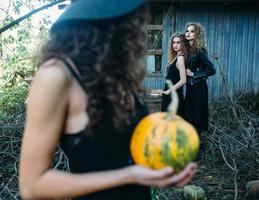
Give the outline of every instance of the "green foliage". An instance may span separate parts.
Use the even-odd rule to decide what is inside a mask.
[[[2,26],[1,27],[5,26],[15,20],[14,19],[12,16],[8,15],[6,16],[5,17],[1,24]]]
[[[17,25],[12,27],[0,34],[0,142],[0,181],[1,185],[0,190],[0,199],[20,199],[18,185],[18,173],[21,139],[24,126],[25,101],[26,101],[29,88],[29,83],[26,81],[35,73],[36,69],[35,61],[37,52],[36,52],[40,47],[40,43],[45,39],[51,22],[47,11],[44,11],[21,22]],[[16,19],[28,13],[34,9],[42,6],[48,4],[51,0],[0,0],[0,28],[5,26],[12,22]],[[60,164],[60,159],[58,161]]]
[[[158,200],[163,199],[163,197],[162,193],[160,189],[155,187],[152,187],[151,190],[151,199],[154,200]]]
[[[16,112],[18,111],[20,107],[24,106],[25,101],[27,96],[28,90],[28,86],[27,84],[23,82],[12,87],[6,88],[2,90],[0,90],[0,121],[7,121],[12,118],[19,113]]]
[[[36,55],[41,43],[46,38],[49,27],[51,23],[51,19],[47,12],[42,12],[23,21],[17,26],[15,26],[0,34],[0,121],[5,121],[14,116],[21,106],[24,106],[29,87],[27,80],[32,77],[36,70]],[[40,0],[36,1],[32,0],[11,0],[9,1],[5,1],[0,4],[0,27],[3,27],[25,14],[52,1],[50,0]]]

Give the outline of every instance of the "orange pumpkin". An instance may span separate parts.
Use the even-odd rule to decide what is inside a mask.
[[[167,81],[168,84],[171,90],[172,101],[168,108],[168,112],[159,112],[153,113],[142,119],[135,129],[131,141],[130,148],[133,159],[135,163],[156,169],[162,168],[166,166],[172,166],[176,172],[180,171],[189,162],[194,160],[199,149],[200,140],[197,133],[195,129],[192,125],[176,114],[177,109],[178,105],[178,97],[176,92],[171,82]]]

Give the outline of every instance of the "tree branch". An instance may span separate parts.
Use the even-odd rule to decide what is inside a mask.
[[[64,0],[57,0],[53,2],[43,6],[34,10],[33,10],[25,15],[17,19],[5,26],[0,29],[0,34],[1,34],[5,31],[14,26],[18,24],[25,19],[28,18],[34,14],[38,12],[53,6],[60,3],[66,1]]]

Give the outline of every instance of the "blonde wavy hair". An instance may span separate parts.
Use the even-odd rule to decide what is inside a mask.
[[[182,49],[182,53],[184,57],[186,56],[187,52],[187,46],[186,48],[187,42],[185,38],[185,35],[183,34],[175,34],[171,36],[169,41],[168,58],[168,64],[171,64],[173,62],[177,55],[177,53],[178,52],[174,51],[173,46],[173,39],[177,37],[180,38],[180,42]]]
[[[196,23],[190,22],[185,25],[185,31],[186,31],[188,27],[193,26],[195,30],[196,36],[194,40],[194,41],[193,45],[189,47],[190,51],[193,52],[200,51],[203,47],[204,49],[206,45],[205,44],[205,35],[203,26],[199,23]]]

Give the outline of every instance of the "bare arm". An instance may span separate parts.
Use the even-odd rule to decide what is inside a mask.
[[[50,169],[52,162],[52,155],[58,143],[64,122],[64,118],[68,101],[68,94],[69,80],[68,75],[62,68],[54,66],[41,69],[37,74],[32,85],[28,104],[26,126],[23,141],[21,154],[20,173],[20,187],[22,195],[26,198],[42,198],[65,197],[69,197],[81,195],[125,183],[125,173],[121,170],[108,173],[98,173],[78,175]]]
[[[180,77],[180,79],[174,86],[176,90],[183,86],[185,83],[186,85],[186,76],[185,61],[183,56],[179,56],[177,59],[177,63],[176,64],[179,71]],[[171,90],[170,89],[167,90],[163,92],[168,95],[168,93],[169,95]]]
[[[180,79],[174,86],[176,90],[181,87],[185,84],[186,84],[186,75],[185,64],[185,60],[183,56],[179,56],[177,60],[177,64],[180,76]]]
[[[26,199],[39,199],[60,198],[80,196],[121,185],[134,183],[144,185],[166,186],[174,184],[180,186],[189,182],[195,172],[195,165],[191,164],[180,173],[173,176],[173,171],[170,167],[159,170],[153,170],[138,166],[133,166],[115,170],[100,172],[77,174],[69,173],[51,169],[52,160],[52,156],[58,143],[64,124],[66,111],[68,100],[68,89],[71,81],[69,75],[63,68],[52,66],[50,67],[41,69],[38,73],[33,82],[29,97],[25,131],[22,146],[20,164],[20,178],[19,183],[22,196]]]

